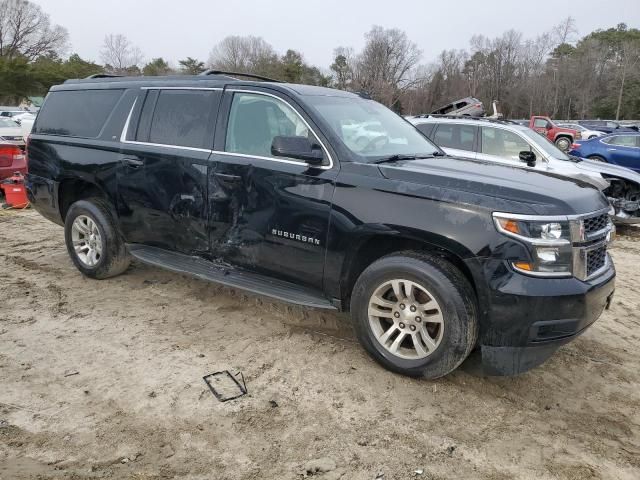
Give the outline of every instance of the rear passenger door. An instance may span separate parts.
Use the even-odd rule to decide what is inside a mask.
[[[478,127],[473,125],[449,123],[442,123],[437,125],[431,137],[434,143],[443,149],[447,154],[464,158],[476,159],[476,148]]]
[[[338,169],[326,141],[303,110],[290,99],[274,92],[253,87],[249,89],[226,90],[216,130],[215,150],[212,159],[215,163],[210,182],[211,248],[214,255],[224,262],[255,272],[260,272],[305,286],[321,289],[331,202]],[[270,151],[274,136],[303,136],[320,146],[324,153],[324,165],[312,167],[304,161],[274,156]]]
[[[142,91],[133,107],[123,136],[117,180],[118,192],[118,210],[124,235],[127,242],[148,245],[189,254],[205,254],[209,251],[207,202],[209,159],[213,143],[215,119],[222,93],[221,89],[193,88],[153,88]]]

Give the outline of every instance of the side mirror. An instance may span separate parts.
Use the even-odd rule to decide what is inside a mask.
[[[527,163],[527,166],[532,167],[536,166],[536,156],[534,152],[532,151],[522,151],[519,153],[519,157],[520,161]]]
[[[545,130],[550,130],[552,129],[552,125],[549,123],[547,123],[545,127],[547,129]]]
[[[322,164],[324,157],[322,148],[318,145],[311,142],[307,137],[293,136],[275,136],[272,142],[271,149],[272,156],[281,157],[286,157],[305,161],[311,165],[318,165]]]

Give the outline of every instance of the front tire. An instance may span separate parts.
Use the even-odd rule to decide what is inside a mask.
[[[405,252],[384,257],[370,265],[359,277],[352,292],[351,313],[358,339],[372,358],[389,370],[402,374],[415,377],[437,378],[445,375],[456,369],[467,357],[475,345],[478,328],[476,300],[473,290],[464,275],[454,266],[441,258],[416,252]]]
[[[604,157],[597,155],[592,155],[588,157],[587,158],[591,160],[600,162],[607,163],[606,159]]]
[[[558,148],[564,152],[568,151],[571,145],[571,141],[569,138],[565,137],[561,137],[557,139],[556,139],[555,143]]]
[[[116,224],[114,215],[109,204],[100,198],[93,198],[77,201],[70,206],[65,219],[65,240],[68,252],[74,264],[85,276],[96,279],[104,279],[115,276],[125,271],[129,267],[130,257]]]

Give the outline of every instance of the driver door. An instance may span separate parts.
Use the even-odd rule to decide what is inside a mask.
[[[477,155],[477,159],[490,161],[513,166],[527,168],[544,169],[544,162],[538,157],[535,167],[529,167],[518,158],[521,151],[533,151],[531,145],[522,137],[514,132],[505,129],[494,127],[486,127],[481,127],[479,151]]]

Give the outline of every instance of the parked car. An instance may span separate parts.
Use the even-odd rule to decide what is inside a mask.
[[[579,124],[573,123],[559,123],[559,127],[567,128],[578,131],[581,135],[581,139],[590,139],[604,135],[604,133],[600,131],[596,130],[591,130],[584,126]]]
[[[435,378],[454,370],[477,344],[486,374],[515,374],[540,364],[560,345],[572,340],[594,322],[612,300],[615,271],[607,250],[612,228],[604,195],[584,183],[510,167],[451,158],[398,115],[373,100],[352,93],[314,86],[238,80],[222,75],[166,77],[100,78],[68,81],[51,89],[37,118],[28,143],[29,173],[26,180],[30,200],[39,213],[64,227],[67,249],[75,266],[89,278],[104,279],[124,272],[132,259],[304,306],[350,312],[360,343],[373,358],[388,369],[407,375]],[[345,141],[345,130],[376,120],[380,135],[365,142]]]
[[[17,172],[24,174],[27,172],[26,158],[24,150],[16,145],[9,143],[0,141],[0,181],[7,179]]]
[[[483,103],[478,99],[471,97],[466,97],[450,103],[431,112],[431,114],[444,115],[466,116],[475,117],[481,117],[486,114]]]
[[[505,164],[525,169],[546,172],[565,176],[587,182],[600,189],[614,208],[613,218],[616,223],[640,223],[640,174],[623,167],[590,160],[585,160],[567,155],[542,136],[514,122],[502,121],[430,118],[411,119],[418,129],[450,155],[486,162]],[[586,144],[600,140],[596,139],[579,143]]]
[[[579,141],[574,144],[572,148],[571,154],[597,161],[626,167],[640,173],[640,133],[630,131],[611,134],[586,141]]]
[[[23,110],[22,110],[17,107],[0,107],[0,117],[12,118],[12,117],[23,114],[27,111]]]
[[[540,134],[544,136],[550,141],[554,143],[561,151],[568,151],[574,141],[582,138],[580,132],[575,129],[562,127],[554,123],[549,117],[543,116],[531,116],[529,123],[529,127]]]
[[[16,122],[9,118],[0,117],[0,143],[7,143],[22,146],[24,146],[24,142],[23,133],[21,127]]]
[[[624,132],[637,131],[637,129],[629,127],[622,126],[619,122],[615,121],[605,120],[580,120],[575,122],[586,127],[590,129],[597,130],[607,134],[615,132]]]

